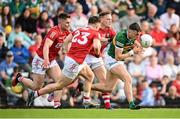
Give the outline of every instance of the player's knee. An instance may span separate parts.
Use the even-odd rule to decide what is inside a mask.
[[[127,77],[126,79],[125,77],[125,83],[133,84],[132,83],[132,78],[131,77]]]

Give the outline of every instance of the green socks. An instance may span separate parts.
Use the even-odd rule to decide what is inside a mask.
[[[135,105],[134,102],[135,101],[131,101],[129,104],[129,108],[135,110],[140,109],[140,106]]]

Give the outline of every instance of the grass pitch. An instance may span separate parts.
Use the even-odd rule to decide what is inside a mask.
[[[52,119],[54,118],[59,119],[74,119],[78,118],[85,119],[93,119],[97,118],[106,119],[114,118],[119,119],[132,119],[130,118],[143,119],[151,118],[156,119],[180,119],[180,109],[176,108],[177,109],[168,109],[164,108],[152,109],[150,108],[146,109],[144,108],[140,110],[118,109],[109,110],[101,109],[55,109],[57,110],[53,109],[0,109],[0,119],[7,119],[14,118],[18,119],[22,118],[35,119],[43,119],[47,118]]]

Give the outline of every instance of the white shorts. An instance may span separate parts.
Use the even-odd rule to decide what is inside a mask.
[[[85,59],[85,63],[86,61],[87,65],[89,65],[89,66],[92,70],[103,65],[104,65],[102,58],[103,57],[100,57],[98,58],[92,55],[88,54]]]
[[[32,72],[37,74],[41,74],[44,75],[45,74],[47,69],[43,68],[42,65],[44,60],[37,55],[35,55],[34,59],[33,57],[32,66]],[[51,68],[55,66],[58,66],[57,62],[55,61],[57,60],[52,60],[50,63],[49,68]]]
[[[65,77],[69,78],[73,80],[77,77],[79,73],[86,65],[86,63],[84,63],[80,64],[75,61],[75,60],[68,56],[65,56],[64,67],[62,71]]]
[[[112,68],[120,64],[124,65],[124,61],[118,61],[107,54],[106,54],[104,58],[103,58],[105,65],[106,69],[110,71]]]

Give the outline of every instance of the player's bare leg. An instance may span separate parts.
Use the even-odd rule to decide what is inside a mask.
[[[48,76],[54,80],[56,82],[61,78],[61,74],[62,74],[60,67],[57,65],[47,70],[47,72]],[[58,91],[54,91],[54,97],[53,95],[54,101],[54,108],[56,108],[60,107],[61,103],[60,102],[62,91],[60,90],[56,90]]]
[[[86,63],[86,65],[83,69],[79,74],[84,77],[85,81],[84,86],[83,90],[84,89],[83,103],[85,107],[85,108],[91,106],[95,106],[95,107],[99,106],[99,104],[94,102],[94,103],[90,101],[90,93],[92,84],[94,77],[94,75],[92,71],[88,65]]]
[[[104,66],[103,65],[98,67],[94,69],[93,70],[93,71],[96,77],[99,81],[100,84],[105,84],[106,80],[106,70]],[[110,95],[109,92],[102,92],[102,97],[104,101],[105,107],[107,109],[111,109],[110,99]],[[96,84],[92,84],[95,85],[96,88]]]
[[[124,81],[124,91],[126,96],[129,103],[130,110],[131,109],[140,109],[140,107],[135,105],[133,101],[132,88],[132,78],[125,68],[124,65],[120,64],[119,64],[115,66],[110,70],[115,76],[116,76],[120,79]]]
[[[49,84],[43,88],[39,89],[41,90],[35,91],[35,92],[31,94],[31,98],[29,103],[30,105],[32,101],[37,97],[41,95],[42,95],[52,92],[56,90],[62,90],[62,88],[67,86],[71,84],[71,82],[72,84],[74,80],[71,79],[66,77],[67,76],[62,75],[60,79],[59,81],[58,79],[58,82],[50,84]],[[87,106],[92,105],[90,106],[94,106],[98,105],[96,103],[92,103],[90,100],[90,92],[93,79],[93,77],[94,77],[92,72],[90,68],[88,68],[90,67],[86,65],[80,72],[79,74],[86,78],[85,82],[84,93],[84,97],[83,102],[84,102],[83,104]]]
[[[107,92],[111,93],[113,89],[114,89],[116,85],[118,80],[119,80],[116,75],[115,77],[112,73],[113,72],[107,71],[106,78],[106,80],[104,84],[100,83],[99,83],[92,85],[92,88],[90,89],[102,92]]]
[[[32,73],[31,75],[32,79],[27,78],[23,77],[19,72],[15,79],[13,79],[12,85],[15,86],[16,86],[18,82],[20,82],[24,84],[26,86],[32,90],[34,90],[34,91],[39,89],[43,86],[44,82],[44,79],[45,75],[43,75]]]

